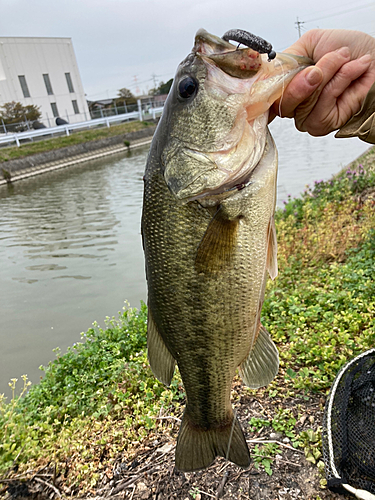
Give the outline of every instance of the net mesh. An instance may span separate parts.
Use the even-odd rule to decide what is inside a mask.
[[[342,493],[346,490],[341,487],[342,484],[347,484],[357,489],[363,489],[375,495],[375,349],[370,349],[345,365],[337,375],[328,397],[325,408],[323,424],[323,453],[328,487],[334,491]]]

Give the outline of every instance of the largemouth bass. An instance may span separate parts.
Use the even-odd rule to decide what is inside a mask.
[[[276,239],[273,215],[275,210],[277,163],[277,151],[267,127],[269,106],[281,95],[283,88],[296,73],[312,62],[305,58],[280,53],[271,61],[251,48],[238,49],[235,45],[199,29],[192,51],[179,66],[151,147],[145,172],[142,229],[148,289],[148,358],[155,376],[166,385],[170,383],[177,362],[186,391],[187,403],[178,437],[175,459],[176,467],[186,472],[206,468],[218,456],[222,456],[244,468],[251,463],[248,448],[239,423],[233,412],[230,399],[232,381],[238,367],[244,383],[254,389],[268,384],[278,372],[278,352],[269,335],[259,322],[264,295],[267,270],[272,279],[277,275]]]

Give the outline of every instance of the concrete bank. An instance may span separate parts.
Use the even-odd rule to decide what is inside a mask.
[[[91,141],[76,145],[57,149],[42,153],[33,155],[19,159],[0,163],[0,186],[8,183],[13,182],[44,173],[82,163],[87,161],[130,150],[150,143],[157,125],[133,132],[95,141]],[[129,147],[124,145],[124,140],[130,143]]]

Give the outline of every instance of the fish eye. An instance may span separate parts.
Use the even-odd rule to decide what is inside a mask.
[[[197,87],[198,87],[198,83],[193,77],[189,76],[187,76],[180,81],[178,87],[178,92],[180,96],[184,99],[190,98],[196,91]]]

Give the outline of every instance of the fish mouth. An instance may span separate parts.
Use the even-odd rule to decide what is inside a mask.
[[[193,50],[197,55],[201,55],[202,58],[210,59],[213,63],[228,75],[236,78],[245,79],[253,77],[259,69],[262,63],[260,53],[250,48],[243,48],[239,49],[229,42],[209,33],[201,28],[197,33],[195,39],[195,44]]]
[[[269,108],[282,94],[285,87],[297,73],[313,63],[309,58],[279,52],[271,61],[266,53],[261,53],[249,47],[241,48],[200,28],[196,35],[192,54],[203,62],[207,73],[204,83],[206,90],[225,100],[239,102],[233,127],[221,143],[216,145],[215,151],[194,150],[185,146],[184,156],[195,162],[202,161],[202,169],[195,168],[194,172],[182,179],[177,170],[166,168],[164,175],[169,188],[181,203],[211,198],[218,199],[229,196],[234,192],[247,186],[251,181],[251,175],[262,157],[265,148]]]
[[[207,61],[208,59],[225,73],[230,76],[241,79],[248,79],[253,77],[257,74],[259,70],[264,69],[268,66],[268,71],[265,72],[266,78],[270,72],[275,72],[280,65],[284,71],[289,72],[295,64],[301,69],[314,64],[310,58],[284,53],[275,53],[271,61],[269,54],[261,53],[249,47],[239,48],[239,44],[235,45],[223,39],[209,33],[203,29],[199,29],[195,37],[195,42],[193,52]],[[295,75],[293,74],[290,79]]]

